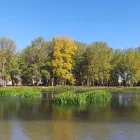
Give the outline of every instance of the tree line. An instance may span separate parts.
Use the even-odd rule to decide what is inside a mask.
[[[94,42],[91,44],[82,43],[63,36],[64,37],[55,37],[50,41],[46,41],[43,37],[39,37],[30,42],[32,43],[21,51],[17,52],[16,45],[14,41],[8,38],[4,37],[0,38],[0,78],[2,81],[2,85],[6,86],[8,80],[12,80],[12,85],[17,85],[20,79],[22,85],[41,85],[45,86],[62,85],[92,86],[116,86],[121,85],[125,86],[140,85],[140,47],[134,48],[130,48],[123,50],[118,49],[114,49],[108,46],[107,42]]]

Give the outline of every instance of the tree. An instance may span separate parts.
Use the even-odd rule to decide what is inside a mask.
[[[83,53],[84,55],[85,50],[87,46],[87,44],[80,42],[75,41],[75,45],[77,46],[77,49],[73,57],[73,66],[72,70],[75,78],[76,78],[76,84],[80,86],[82,85],[83,87],[84,83],[84,76],[85,66],[84,61],[85,63],[84,58],[85,60]]]
[[[131,48],[127,49],[124,53],[122,61],[123,67],[121,69],[121,75],[125,81],[126,84],[129,85],[136,83],[137,83],[140,78],[140,68],[139,70],[140,64],[140,52],[139,54],[138,49],[134,49]]]
[[[110,63],[112,58],[112,49],[106,44],[108,43],[102,42],[96,42],[94,43],[93,43],[87,47],[85,53],[84,53],[86,68],[85,77],[87,81],[87,85],[103,85],[107,84],[108,80],[110,79],[110,75],[111,65]]]
[[[3,80],[4,81],[3,86],[6,86],[6,82],[9,77],[12,81],[12,85],[14,85],[14,80],[13,80],[16,75],[17,77],[19,70],[17,60],[16,50],[16,46],[14,41],[10,39],[3,37],[1,38],[0,39],[0,71],[1,77]]]
[[[118,85],[118,82],[119,78],[122,79],[122,85],[127,86],[125,85],[130,85],[135,84],[139,81],[140,77],[140,69],[139,71],[140,63],[140,54],[138,49],[139,48],[135,49],[130,48],[123,51],[117,50],[116,49],[113,55],[113,58],[111,62],[112,66],[111,73],[110,71],[111,75],[111,82],[113,82],[113,85]]]
[[[39,82],[41,82],[42,77],[48,78],[49,77],[49,73],[46,68],[47,62],[47,55],[48,57],[47,50],[47,43],[46,43],[44,38],[40,37],[32,41],[31,45],[26,48],[22,51],[21,56],[20,54],[19,64],[21,68],[21,76],[23,83],[23,84],[32,85],[38,85]]]
[[[75,81],[75,80],[72,73],[71,74],[72,66],[72,57],[74,54],[77,48],[77,47],[72,40],[66,37],[55,37],[52,41],[53,52],[52,56],[53,56],[52,60],[52,64],[53,72],[54,76],[57,78],[57,83],[60,84],[66,84],[66,82],[69,82],[73,84]]]
[[[111,67],[110,76],[109,85],[111,85],[115,86],[119,85],[119,78],[121,81],[121,69],[124,69],[124,66],[122,62],[123,61],[124,51],[122,51],[118,49],[117,49],[113,51],[111,63]]]

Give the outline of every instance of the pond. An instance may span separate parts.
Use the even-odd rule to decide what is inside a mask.
[[[88,106],[80,105],[82,106],[62,106],[53,104],[49,101],[44,99],[39,100],[7,98],[0,98],[0,140],[140,140],[140,132],[139,134],[140,126],[140,93],[119,93],[113,95],[111,102],[107,103],[104,102],[100,103],[96,103],[92,105]]]

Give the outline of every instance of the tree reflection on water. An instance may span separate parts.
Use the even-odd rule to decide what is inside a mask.
[[[29,140],[31,139],[38,140],[38,139],[42,140],[46,139],[59,140],[65,139],[69,140],[77,138],[78,139],[95,138],[102,139],[103,136],[109,138],[110,136],[113,140],[115,134],[119,133],[120,127],[123,128],[122,123],[128,126],[124,129],[130,129],[132,134],[133,134],[133,129],[137,132],[135,128],[139,129],[139,125],[131,130],[132,125],[140,121],[140,95],[136,93],[132,93],[124,94],[119,93],[114,95],[111,102],[97,102],[93,104],[88,105],[72,106],[66,106],[53,104],[49,101],[45,100],[14,99],[2,98],[0,100],[0,135],[1,133],[0,139],[13,139],[20,138],[20,140],[25,139]],[[2,132],[4,129],[5,133]],[[129,125],[131,122],[131,127]]]

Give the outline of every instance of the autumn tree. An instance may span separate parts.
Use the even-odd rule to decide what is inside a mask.
[[[66,84],[68,82],[72,83],[73,85],[75,81],[75,80],[73,75],[71,71],[72,69],[72,57],[74,54],[77,48],[77,47],[71,39],[66,37],[55,37],[52,41],[53,54],[51,55],[53,56],[52,61],[52,65],[54,77],[58,78],[57,79],[57,84]]]

